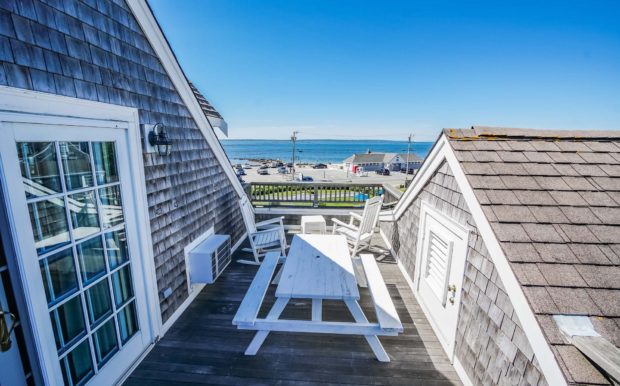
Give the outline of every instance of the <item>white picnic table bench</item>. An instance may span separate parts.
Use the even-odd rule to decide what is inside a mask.
[[[340,235],[296,235],[293,239],[289,252],[284,264],[276,292],[276,301],[265,318],[258,318],[258,314],[280,257],[279,253],[271,252],[266,255],[241,304],[232,322],[240,329],[258,330],[245,352],[246,355],[255,355],[271,331],[299,333],[315,333],[363,335],[379,361],[389,362],[389,358],[377,336],[394,336],[403,331],[402,325],[373,255],[369,254],[359,256],[375,306],[377,323],[369,323],[358,302],[360,297],[346,238]],[[356,322],[328,322],[322,320],[322,300],[343,300]],[[294,298],[299,299],[312,299],[312,315],[311,320],[278,319],[289,301]]]

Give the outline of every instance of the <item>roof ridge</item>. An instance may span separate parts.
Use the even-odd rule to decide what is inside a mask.
[[[620,139],[620,130],[611,131],[595,130],[564,130],[532,129],[484,126],[473,126],[469,129],[444,128],[443,132],[449,138],[455,140],[472,140],[519,139],[529,139],[552,140],[556,141],[565,140],[616,140]]]

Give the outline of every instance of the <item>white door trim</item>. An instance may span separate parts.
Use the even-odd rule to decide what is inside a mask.
[[[415,274],[413,280],[413,289],[419,304],[423,308],[428,320],[444,350],[451,362],[453,361],[455,344],[456,330],[458,323],[461,296],[462,292],[463,274],[467,256],[467,249],[469,234],[469,229],[455,221],[445,214],[441,212],[427,202],[422,201],[420,211],[420,218],[416,248]],[[460,282],[456,283],[457,289],[454,300],[454,303],[457,308],[455,318],[454,337],[449,341],[445,341],[441,339],[442,333],[439,326],[433,319],[429,310],[421,296],[419,287],[422,269],[422,264],[425,259],[423,256],[424,240],[424,236],[426,232],[427,218],[430,216],[438,220],[464,243],[453,251],[452,267],[460,272],[459,276]],[[449,279],[450,273],[450,267],[447,273]],[[443,236],[448,239],[447,235],[438,235]],[[455,263],[459,263],[462,267],[456,265]],[[456,261],[461,258],[463,261]]]
[[[0,86],[0,132],[4,123],[61,124],[72,126],[95,126],[122,130],[126,132],[127,156],[130,167],[129,174],[133,183],[133,196],[130,201],[136,203],[144,203],[144,205],[132,205],[136,223],[138,224],[136,238],[138,242],[136,249],[141,252],[141,264],[144,280],[143,284],[146,295],[146,304],[149,326],[140,326],[142,330],[148,333],[153,343],[161,333],[162,324],[158,296],[148,211],[138,112],[138,109],[32,91]],[[34,334],[37,353],[44,379],[49,380],[57,361],[57,354],[54,347],[50,350],[43,342],[48,337],[42,337],[40,332],[35,329]],[[6,205],[7,215],[10,221],[11,232],[14,234],[24,226],[30,227],[30,224],[21,224],[10,204]],[[9,197],[9,184],[14,185],[18,181],[8,181],[3,186],[5,197]],[[31,316],[34,309],[30,296],[26,296],[26,302]],[[17,255],[23,255],[18,242],[12,241]],[[24,267],[20,267],[19,279],[25,283]],[[3,175],[6,171],[0,170]],[[17,227],[16,220],[20,223]],[[43,288],[39,288],[42,294]]]

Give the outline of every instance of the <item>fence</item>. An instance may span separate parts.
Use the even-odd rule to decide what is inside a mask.
[[[382,184],[353,184],[333,183],[274,182],[270,183],[253,183],[246,185],[246,192],[254,206],[322,207],[343,208],[350,208],[363,207],[366,200],[375,196],[384,194],[385,190]]]

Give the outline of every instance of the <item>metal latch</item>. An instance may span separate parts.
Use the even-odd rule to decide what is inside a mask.
[[[454,305],[456,293],[456,285],[454,284],[450,285],[448,285],[448,292],[452,292],[452,294],[450,298],[448,299],[451,304]]]
[[[4,352],[8,351],[11,347],[11,341],[10,337],[13,330],[15,326],[17,321],[17,317],[13,314],[7,311],[0,310],[0,352]],[[5,315],[8,315],[11,320],[11,324],[10,327],[6,324]]]

